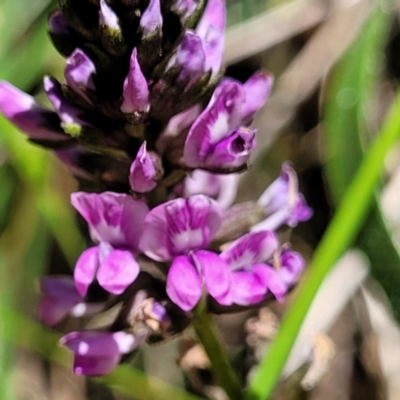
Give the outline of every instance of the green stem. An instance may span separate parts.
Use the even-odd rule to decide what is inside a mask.
[[[248,400],[260,400],[268,398],[271,394],[280,376],[282,370],[309,308],[322,282],[337,260],[353,241],[363,223],[374,195],[374,189],[378,181],[384,165],[385,157],[400,136],[400,93],[399,93],[390,111],[380,132],[367,153],[352,183],[348,188],[338,209],[322,240],[315,253],[313,261],[307,271],[297,294],[283,320],[279,333],[259,367],[249,387],[246,398]]]
[[[196,308],[195,313],[195,317],[192,324],[197,336],[205,350],[211,363],[213,373],[217,383],[224,389],[230,400],[240,400],[243,398],[241,384],[231,365],[225,350],[215,330],[211,316],[207,312],[203,304],[201,302]]]

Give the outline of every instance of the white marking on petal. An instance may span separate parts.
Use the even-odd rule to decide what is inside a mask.
[[[87,309],[87,305],[84,303],[78,303],[71,311],[71,315],[78,318],[79,317],[81,317],[86,314]]]
[[[210,142],[214,144],[218,142],[225,137],[226,137],[229,132],[228,114],[225,112],[220,112],[217,117],[215,121],[210,127]]]
[[[254,263],[255,254],[249,249],[245,249],[242,254],[238,257],[233,257],[229,262],[229,264],[232,270],[240,270],[238,269],[250,270],[252,266]]]
[[[89,350],[89,344],[83,341],[80,343],[79,344],[77,353],[80,355],[86,355]]]
[[[203,229],[196,229],[192,230],[187,228],[185,231],[174,234],[171,240],[174,247],[178,253],[182,251],[186,251],[197,248],[202,246],[204,241],[203,234]]]
[[[118,346],[119,352],[124,354],[130,352],[133,348],[133,346],[135,342],[135,337],[131,334],[121,331],[122,332],[117,332],[113,334],[113,338]]]

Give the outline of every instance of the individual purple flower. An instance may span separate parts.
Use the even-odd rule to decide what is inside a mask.
[[[146,10],[144,11],[140,20],[140,25],[143,30],[143,37],[147,37],[152,34],[158,30],[161,30],[162,24],[162,17],[160,5],[160,0],[150,0],[149,4]]]
[[[64,129],[72,134],[75,133],[79,133],[82,126],[87,125],[80,117],[82,111],[78,108],[70,104],[65,97],[62,91],[61,85],[54,77],[44,76],[44,89],[49,99],[58,115],[61,120],[62,124],[61,124]]]
[[[287,290],[295,284],[298,280],[305,266],[305,262],[303,258],[300,253],[286,249],[282,251],[282,253],[276,271]]]
[[[73,278],[68,276],[48,276],[41,279],[40,283],[40,287],[42,295],[38,308],[39,319],[49,326],[54,326],[60,322],[69,315],[76,317],[80,317],[84,315],[92,314],[102,310],[105,304],[101,303],[89,303],[84,300],[78,292],[75,286]]]
[[[77,93],[83,98],[90,103],[91,102],[86,94],[87,90],[95,91],[95,86],[92,78],[96,71],[95,66],[88,56],[80,49],[76,49],[66,61],[66,65],[64,73],[67,84]]]
[[[239,180],[239,174],[215,174],[200,170],[194,170],[190,176],[185,179],[184,184],[184,196],[188,197],[195,194],[203,194],[216,200],[222,209],[226,209],[231,206],[236,197]]]
[[[250,123],[254,114],[265,102],[271,85],[269,76],[258,72],[243,85],[232,79],[224,79],[216,89],[207,107],[191,126],[184,147],[184,161],[190,168],[236,168],[246,163],[254,146],[255,131],[247,129],[241,126]],[[257,94],[253,99],[251,89],[257,80],[263,89],[258,89]]]
[[[145,193],[154,189],[158,185],[157,180],[162,174],[161,160],[157,154],[153,152],[148,152],[146,148],[146,142],[144,142],[140,148],[135,159],[132,164],[130,170],[129,180],[131,188],[134,192]]]
[[[60,120],[57,114],[39,105],[33,97],[21,91],[9,83],[4,81],[0,81],[0,110],[7,119],[8,119],[21,130],[27,134],[29,138],[33,139],[55,141],[62,141],[70,138],[63,132],[60,126]]]
[[[107,192],[99,194],[92,193],[79,192],[71,194],[71,201],[73,205],[87,222],[92,240],[99,245],[85,250],[79,258],[75,267],[74,276],[76,288],[83,297],[96,276],[99,285],[112,294],[121,294],[136,278],[140,269],[135,257],[139,251],[138,245],[145,215],[148,211],[148,207],[143,201],[135,200],[130,195]]]
[[[312,210],[307,204],[303,196],[298,190],[298,180],[295,172],[289,163],[284,163],[282,167],[281,175],[267,188],[258,200],[258,204],[264,208],[264,212],[269,216],[265,220],[252,227],[252,231],[265,230],[275,230],[285,224],[291,227],[295,227],[300,222],[308,220],[312,215]]]
[[[195,195],[185,199],[179,198],[163,204],[151,210],[146,217],[140,245],[141,250],[148,256],[157,261],[166,261],[173,260],[167,276],[167,293],[173,302],[185,311],[191,310],[198,302],[202,294],[204,286],[209,294],[221,304],[227,305],[231,304],[230,289],[232,280],[229,266],[215,254],[205,250],[221,224],[221,210],[216,202],[202,195]]]
[[[204,50],[206,57],[205,66],[205,70],[212,70],[212,75],[215,76],[221,68],[223,57],[225,41],[224,34],[226,15],[226,8],[224,0],[209,0],[205,9],[202,17],[196,29],[196,33],[203,41]]]
[[[213,200],[203,195],[195,195],[186,199],[180,198],[166,202],[152,209],[146,216],[140,242],[140,248],[144,254],[156,261],[168,261],[180,255],[185,255],[191,251],[203,249],[207,247],[221,224],[221,217],[222,211],[218,204]]]
[[[119,19],[115,13],[107,3],[105,0],[100,0],[100,8],[99,13],[100,25],[108,28],[109,29],[116,31],[120,31]]]
[[[134,334],[124,332],[124,331],[113,332],[99,331],[83,331],[79,332],[71,332],[60,339],[60,343],[70,349],[74,354],[74,359],[73,370],[76,375],[84,375],[95,376],[108,374],[117,366],[123,354],[130,353],[144,342],[147,332],[140,331]]]
[[[148,112],[150,108],[148,85],[146,79],[141,70],[137,56],[137,49],[134,48],[131,55],[129,71],[123,85],[123,102],[121,106],[121,110],[123,113],[130,114],[138,112]]]
[[[205,71],[205,67],[206,57],[203,48],[203,42],[201,38],[189,29],[185,34],[180,44],[174,57],[169,62],[167,69],[174,67],[180,68],[180,72],[177,79],[180,81],[189,80],[185,89],[189,89],[202,75]]]
[[[270,231],[262,231],[246,234],[232,243],[220,254],[220,258],[226,262],[232,270],[233,280],[231,294],[233,303],[245,306],[255,304],[264,299],[268,291],[272,292],[278,300],[282,300],[283,296],[286,291],[286,287],[273,267],[265,263],[271,260],[275,252],[278,248],[278,241],[275,234]]]

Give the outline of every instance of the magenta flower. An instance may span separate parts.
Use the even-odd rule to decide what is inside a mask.
[[[303,196],[298,190],[298,180],[295,172],[289,163],[284,163],[282,167],[281,175],[268,187],[258,200],[258,204],[264,208],[264,212],[269,216],[265,220],[252,227],[252,231],[265,230],[275,230],[284,224],[294,228],[300,222],[308,220],[313,214],[312,210],[307,204]]]
[[[99,194],[79,192],[71,194],[71,201],[73,205],[87,222],[92,240],[99,245],[85,250],[77,261],[74,272],[75,283],[78,291],[82,296],[86,295],[88,288],[96,276],[99,285],[112,294],[121,294],[136,278],[140,269],[135,257],[139,252],[138,246],[144,219],[148,209],[147,205],[142,201],[132,199],[130,195],[107,192]]]
[[[242,127],[252,122],[255,113],[266,101],[271,85],[272,78],[268,75],[259,73],[254,75],[243,85],[232,79],[224,79],[216,89],[207,107],[193,124],[189,131],[184,148],[184,161],[190,168],[230,168],[237,167],[246,163],[254,146],[255,131]],[[255,85],[259,85],[259,89],[253,90]],[[251,95],[254,90],[255,96]]]
[[[92,77],[96,72],[95,66],[88,56],[80,49],[76,49],[66,61],[66,65],[64,73],[67,84],[72,89],[83,98],[90,103],[91,103],[86,93],[89,90],[95,91],[95,86]]]
[[[57,114],[39,105],[34,98],[21,91],[9,83],[4,81],[0,81],[0,110],[6,118],[15,125],[32,139],[55,141],[61,141],[69,138],[60,127],[60,120]]]
[[[185,255],[191,251],[203,249],[207,247],[221,224],[221,210],[216,202],[202,195],[196,195],[185,199],[181,198],[169,201],[158,206],[151,210],[146,216],[140,242],[140,248],[144,254],[156,261],[169,261],[179,255]]]
[[[84,299],[78,292],[76,288],[72,277],[66,276],[48,276],[40,279],[40,287],[42,295],[38,308],[39,319],[49,326],[54,326],[60,322],[69,315],[76,317],[80,317],[86,315],[95,313],[100,311],[104,308],[104,303],[87,303]]]
[[[131,188],[134,192],[145,193],[154,189],[158,185],[157,180],[162,173],[161,161],[158,155],[153,152],[147,152],[146,146],[146,142],[144,142],[138,152],[136,157],[131,166],[129,179]]]
[[[295,284],[298,280],[305,266],[305,262],[301,254],[287,249],[282,251],[280,258],[280,264],[276,271],[287,290]]]
[[[123,102],[121,106],[121,110],[123,113],[130,114],[138,112],[148,112],[150,108],[148,85],[146,79],[141,70],[137,56],[137,49],[134,47],[131,57],[129,71],[123,85]]]
[[[202,195],[196,195],[185,199],[180,198],[163,204],[151,210],[146,216],[140,246],[144,254],[157,261],[173,261],[167,276],[167,293],[173,302],[186,311],[191,310],[198,302],[202,294],[203,286],[207,289],[208,293],[220,303],[226,305],[231,304],[230,294],[231,278],[229,266],[215,254],[205,250],[221,224],[221,210],[216,202]]]
[[[278,241],[275,234],[270,231],[262,231],[246,234],[232,243],[221,253],[220,258],[224,260],[229,266],[233,272],[233,283],[231,293],[233,303],[245,306],[255,304],[263,300],[269,291],[273,293],[278,300],[281,300],[286,292],[286,288],[279,275],[267,262],[272,260],[274,253],[278,248]]]
[[[82,331],[80,332],[72,332],[61,338],[60,343],[70,349],[74,354],[74,361],[73,370],[75,374],[92,376],[109,374],[119,362],[123,354],[128,354],[144,342],[147,332],[140,331],[134,334],[127,333],[123,331],[114,332],[98,331]]]

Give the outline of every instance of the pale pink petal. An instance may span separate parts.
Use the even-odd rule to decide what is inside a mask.
[[[263,279],[260,279],[260,277],[252,271],[237,271],[233,273],[232,296],[233,303],[240,305],[246,306],[256,304],[263,300],[267,292],[267,287]]]
[[[81,296],[84,297],[87,293],[88,289],[90,285],[93,281],[99,264],[99,247],[98,246],[87,249],[83,252],[77,261],[74,271],[74,279],[76,288]]]
[[[262,281],[266,288],[274,294],[278,301],[283,301],[284,296],[287,292],[287,288],[281,279],[277,271],[273,268],[269,266],[262,264],[258,264],[253,266],[253,270],[255,275]]]

